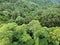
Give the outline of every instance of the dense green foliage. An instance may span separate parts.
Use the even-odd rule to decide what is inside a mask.
[[[41,6],[52,5],[54,4],[53,1],[54,0],[27,0],[33,2]]]
[[[40,20],[43,26],[45,25],[46,26],[51,27],[56,26],[60,26],[60,12],[58,8],[49,8],[43,12],[41,16]]]
[[[28,24],[31,20],[39,20],[41,23],[42,26],[53,27],[53,26],[60,26],[59,22],[60,23],[60,11],[59,10],[60,10],[60,7],[59,7],[60,5],[58,5],[57,4],[50,7],[50,6],[40,6],[32,2],[32,3],[24,0],[22,1],[22,0],[18,0],[18,1],[16,1],[15,3],[12,3],[12,2],[8,2],[7,3],[3,1],[4,3],[0,3],[1,5],[0,5],[0,20],[1,22],[0,23],[16,22],[18,25],[21,25],[21,24]],[[13,1],[14,2],[14,1]],[[57,5],[57,6],[56,6]],[[48,17],[48,18],[47,18]]]
[[[55,27],[52,28],[42,27],[39,22],[38,20],[33,20],[28,24],[24,24],[20,26],[19,26],[15,23],[10,23],[2,25],[1,24],[0,31],[0,45],[59,45],[60,44],[59,40],[60,42],[60,34],[59,36],[60,32],[60,29],[59,31],[60,27],[53,28]]]
[[[55,1],[53,4],[53,1],[49,0],[0,0],[0,45],[60,45],[60,3],[56,2],[56,0]],[[54,4],[56,3],[57,3],[59,4]]]

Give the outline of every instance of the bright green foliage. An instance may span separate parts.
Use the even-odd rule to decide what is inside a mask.
[[[60,27],[54,27],[56,28],[51,28],[52,31],[50,33],[51,39],[53,42],[54,43],[56,44],[54,45],[59,45],[60,43]]]
[[[35,31],[38,30],[40,30],[41,25],[40,24],[38,20],[33,20],[28,24],[29,28],[28,26],[29,30]]]
[[[52,0],[0,0],[0,45],[60,45],[60,27],[57,26],[60,26],[60,10],[59,12],[60,8],[60,4],[54,4],[50,1]]]
[[[11,44],[12,39],[11,41],[13,34],[14,36],[13,31],[13,30],[17,25],[14,23],[7,23],[9,24],[4,24],[0,29],[0,45],[11,45],[12,43]]]
[[[59,43],[60,39],[60,34],[59,36],[60,32],[59,30],[60,28],[56,27],[57,28],[52,28],[42,27],[39,22],[38,20],[33,20],[28,24],[24,24],[19,26],[15,23],[11,23],[5,24],[0,27],[0,45],[59,45],[60,41]]]
[[[10,40],[10,39],[6,37],[6,38],[1,39],[0,41],[0,45],[11,45]]]

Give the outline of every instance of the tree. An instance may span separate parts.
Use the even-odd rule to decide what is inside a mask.
[[[54,8],[50,8],[48,9],[42,13],[41,17],[40,18],[41,23],[43,26],[52,27],[56,26],[60,26],[59,22],[60,24],[60,17],[59,13],[60,11],[59,10],[55,8],[53,9]],[[55,9],[55,10],[54,11],[54,9]]]

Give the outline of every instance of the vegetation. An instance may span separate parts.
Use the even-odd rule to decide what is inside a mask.
[[[56,2],[56,0],[54,2],[50,0],[0,0],[0,45],[60,45],[60,3],[58,2]]]

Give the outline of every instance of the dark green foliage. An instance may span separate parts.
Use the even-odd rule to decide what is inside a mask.
[[[41,6],[37,5],[34,3],[32,3],[28,1],[23,0],[19,0],[17,1],[15,2],[17,3],[10,3],[12,2],[7,3],[3,2],[5,3],[1,3],[0,7],[1,5],[0,10],[1,10],[0,13],[1,17],[0,15],[0,20],[2,23],[15,22],[19,25],[26,24],[27,24],[32,20],[39,20],[40,21],[42,26],[52,27],[55,26],[60,26],[59,22],[60,24],[60,13],[59,9],[60,9],[58,4],[54,5],[50,7],[51,6]],[[57,6],[56,7],[56,5],[57,5]],[[47,19],[47,17],[48,17],[48,18]]]
[[[51,27],[60,26],[60,12],[58,8],[50,8],[46,10],[42,13],[42,14],[40,18],[41,24],[44,26]]]
[[[0,45],[60,45],[60,10],[59,12],[60,8],[60,4],[56,4],[52,2],[54,1],[48,0],[44,1],[46,0],[0,0]]]
[[[0,7],[1,13],[0,15],[6,15],[2,17],[3,18],[4,17],[4,20],[2,19],[2,21],[7,20],[6,22],[10,22],[9,20],[14,20],[14,22],[16,22],[17,24],[21,25],[21,24],[26,23],[26,24],[29,23],[32,19],[37,19],[39,17],[35,13],[39,7],[39,6],[33,3],[27,1],[24,1],[24,0],[17,0],[17,2],[16,3],[11,3],[11,2],[7,3],[4,2],[4,3],[1,3],[1,5],[0,6],[2,6]],[[34,16],[36,16],[35,18]],[[21,24],[19,24],[20,22]],[[5,17],[5,16],[7,16]],[[20,17],[22,17],[20,18]],[[8,18],[6,19],[6,18]],[[8,19],[8,20],[7,19]],[[19,20],[18,20],[19,19]],[[13,21],[12,21],[13,22]]]

